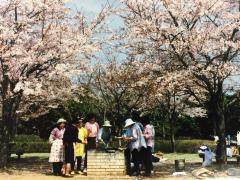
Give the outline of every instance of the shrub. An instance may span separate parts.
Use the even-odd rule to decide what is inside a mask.
[[[43,141],[39,136],[35,135],[18,135],[14,138],[14,142],[42,142]]]
[[[47,142],[16,142],[16,143],[11,149],[11,151],[14,155],[17,152],[21,150],[22,151],[25,153],[49,153],[50,151],[50,149],[51,145]]]
[[[176,140],[176,151],[179,153],[197,153],[198,149],[201,145],[208,145],[213,152],[216,148],[216,145],[214,141],[204,140],[200,140],[196,139],[194,140]],[[168,140],[156,140],[155,143],[155,151],[159,151],[167,153],[171,152],[171,142]]]
[[[31,153],[46,153],[50,152],[50,144],[46,141],[42,140],[39,136],[33,135],[17,135],[14,139],[14,143],[15,143],[11,148],[11,153],[15,154],[16,152]]]

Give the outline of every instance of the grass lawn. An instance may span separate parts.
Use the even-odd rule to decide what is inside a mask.
[[[196,162],[200,162],[203,160],[198,156],[197,152],[196,154],[182,153],[166,153],[168,154],[164,154],[163,157],[169,160],[185,159],[185,161]]]
[[[169,160],[185,159],[186,161],[195,162],[201,162],[202,160],[203,159],[199,158],[198,154],[180,153],[165,153],[163,157]],[[49,153],[26,153],[22,155],[21,158],[28,158],[37,157],[41,159],[47,158],[49,157]],[[17,158],[17,155],[13,154],[12,153],[11,157],[16,158]]]
[[[41,159],[48,158],[49,157],[49,153],[25,153],[20,157],[23,158],[28,158],[37,157]],[[15,154],[11,154],[11,157],[16,158],[17,158],[17,155]]]

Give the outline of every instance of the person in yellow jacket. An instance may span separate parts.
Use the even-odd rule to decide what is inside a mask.
[[[75,145],[76,151],[77,168],[77,173],[82,173],[81,168],[82,160],[85,155],[86,150],[85,149],[87,142],[88,132],[84,127],[83,119],[82,117],[79,121],[78,138],[83,142],[85,143],[76,143],[76,147]],[[83,171],[86,171],[86,161],[84,161],[84,166]]]

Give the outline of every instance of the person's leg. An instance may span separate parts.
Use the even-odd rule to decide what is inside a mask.
[[[77,171],[80,171],[81,170],[81,166],[82,158],[83,157],[79,156],[77,158],[76,156],[77,162]]]
[[[72,161],[71,164],[71,171],[73,171],[74,173],[75,165],[75,161]]]
[[[62,171],[61,173],[63,163],[61,162],[57,162],[56,165],[56,171],[57,175],[62,175]]]
[[[153,158],[152,151],[153,153],[152,147],[148,146],[149,155],[150,163],[150,169],[152,172],[153,168]]]
[[[125,159],[125,163],[126,167],[127,175],[131,175],[131,153],[129,148],[125,149],[124,153]]]
[[[151,175],[152,165],[152,158],[151,147],[146,147],[148,148],[143,148],[142,151],[142,155],[145,168],[145,174],[146,176],[150,176]]]
[[[134,165],[134,171],[132,175],[139,175],[140,174],[139,165],[139,153],[137,149],[134,149],[132,152],[132,158]]]
[[[85,173],[86,175],[87,171],[87,154],[88,150],[86,149],[84,160],[84,166],[83,173]]]
[[[53,174],[56,175],[57,175],[57,163],[55,161],[53,164],[52,162]]]

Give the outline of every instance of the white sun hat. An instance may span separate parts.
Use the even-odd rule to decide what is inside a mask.
[[[107,121],[104,121],[103,127],[111,127],[112,125],[111,126],[110,121],[106,120]]]
[[[60,118],[57,122],[57,124],[64,123],[66,123],[66,120],[62,118]]]
[[[131,119],[130,118],[126,120],[125,123],[125,128],[131,125],[135,124],[135,122]]]

